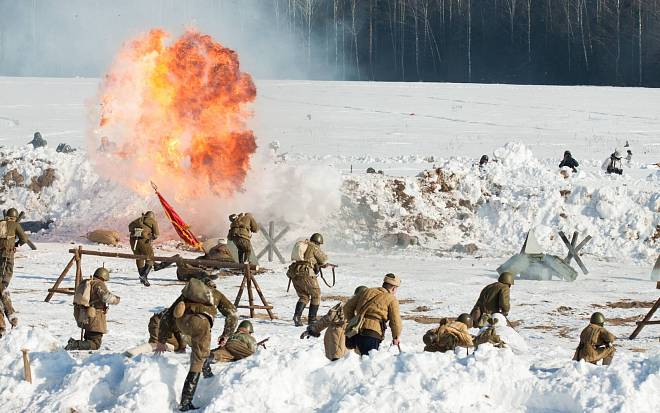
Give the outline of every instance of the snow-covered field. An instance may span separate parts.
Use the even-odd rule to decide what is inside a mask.
[[[524,86],[302,82],[257,82],[258,96],[253,123],[262,152],[268,152],[269,142],[279,140],[277,165],[264,153],[255,168],[300,185],[270,188],[265,202],[253,205],[258,217],[285,200],[290,191],[307,191],[315,196],[299,202],[314,212],[284,211],[274,218],[305,223],[294,227],[281,246],[286,256],[292,241],[322,227],[332,261],[340,265],[337,286],[331,290],[324,286],[321,313],[359,285],[378,286],[385,272],[398,272],[404,280],[399,296],[405,320],[401,355],[385,341],[380,351],[362,359],[353,355],[332,364],[323,357],[322,340],[299,340],[301,330],[290,322],[296,293],[286,293],[285,264],[261,263],[270,270],[257,278],[279,318],[275,321],[257,319],[255,337],[271,339],[255,356],[231,365],[214,365],[215,378],[201,381],[194,401],[208,411],[407,411],[652,412],[660,410],[660,357],[657,326],[648,326],[635,341],[626,339],[660,293],[648,277],[658,251],[660,218],[660,171],[650,164],[660,161],[660,116],[657,111],[658,92],[651,89],[543,87]],[[86,156],[87,103],[93,100],[98,81],[87,79],[0,79],[0,175],[16,169],[22,183],[2,181],[2,208],[18,204],[30,220],[44,217],[56,220],[52,231],[34,235],[39,250],[19,249],[11,291],[22,325],[0,340],[0,408],[13,411],[170,411],[175,409],[188,366],[188,355],[142,356],[128,361],[121,353],[148,338],[147,323],[151,313],[171,303],[182,289],[171,268],[152,275],[152,288],[139,285],[133,261],[84,257],[83,266],[86,275],[103,263],[112,270],[111,290],[122,297],[121,305],[109,309],[109,329],[99,353],[67,353],[62,349],[68,338],[77,336],[70,297],[57,295],[48,303],[43,302],[47,291],[70,258],[66,250],[80,243],[91,249],[113,250],[90,244],[80,236],[97,227],[113,227],[123,233],[130,217],[156,202],[126,192],[96,175]],[[469,311],[482,287],[495,279],[495,268],[521,246],[525,232],[533,226],[547,251],[566,254],[556,231],[577,231],[594,236],[582,257],[590,271],[573,282],[517,280],[512,290],[511,318],[531,349],[525,357],[484,346],[473,354],[423,354],[421,336],[441,318]],[[580,332],[592,311],[602,311],[610,321],[607,326],[620,338],[614,364],[605,368],[570,361]],[[599,170],[602,160],[629,140],[634,156],[623,177],[606,176]],[[583,167],[565,180],[556,167],[565,148],[570,149]],[[392,248],[385,240],[399,231],[420,238],[420,247]],[[33,385],[23,382],[20,348],[31,349]],[[233,300],[241,277],[220,278],[218,287]],[[34,151],[23,146],[40,129],[50,147]],[[56,179],[48,186],[28,188],[50,167]],[[480,170],[473,165],[483,152],[500,161]],[[76,154],[56,154],[54,148],[62,141],[81,148]],[[170,240],[159,246],[159,255],[181,253]],[[368,166],[384,170],[385,176],[363,174]],[[314,177],[315,185],[300,179],[300,175]],[[254,243],[259,247],[265,242],[257,235]],[[469,243],[478,249],[466,253]],[[315,198],[326,207],[313,206]]]

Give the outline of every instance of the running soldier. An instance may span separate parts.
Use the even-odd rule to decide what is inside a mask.
[[[141,255],[149,257],[147,260],[140,259],[136,260],[140,282],[144,285],[148,287],[150,284],[147,277],[154,265],[153,257],[154,253],[152,245],[152,241],[156,240],[159,235],[159,229],[157,221],[155,219],[155,215],[151,210],[144,214],[130,223],[129,228],[130,245],[132,250],[135,255]]]
[[[230,227],[227,239],[233,241],[238,251],[238,259],[239,263],[249,262],[252,251],[251,239],[252,233],[256,233],[260,228],[251,213],[241,213],[239,214],[233,214],[229,216],[230,223]]]

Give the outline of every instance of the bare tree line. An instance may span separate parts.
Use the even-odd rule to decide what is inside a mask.
[[[278,30],[288,31],[300,45],[300,58],[295,64],[304,65],[311,78],[332,76],[339,79],[360,80],[490,82],[617,85],[660,86],[660,0],[272,0],[273,13],[278,17]]]

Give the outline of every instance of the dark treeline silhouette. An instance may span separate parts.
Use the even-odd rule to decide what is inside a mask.
[[[301,46],[297,64],[307,69],[310,77],[330,77],[349,80],[487,82],[519,83],[660,86],[660,0],[271,0],[277,30],[288,31]]]

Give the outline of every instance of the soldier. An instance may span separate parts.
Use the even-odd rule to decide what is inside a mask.
[[[28,144],[32,144],[34,149],[47,146],[47,142],[38,131],[34,133],[33,138]]]
[[[210,248],[208,252],[198,258],[198,259],[211,260],[215,260],[223,262],[235,263],[236,262],[233,257],[232,254],[227,245],[227,240],[220,238],[218,242],[214,247]]]
[[[224,345],[211,351],[210,355],[205,361],[202,370],[203,376],[206,378],[212,377],[211,364],[218,362],[230,362],[237,361],[250,356],[255,353],[257,345],[256,341],[252,335],[254,331],[252,323],[248,320],[244,320],[238,326],[237,331],[230,336]]]
[[[494,313],[489,317],[487,325],[481,329],[474,341],[476,346],[486,343],[490,343],[495,347],[500,348],[509,347],[513,353],[519,355],[524,354],[528,352],[528,347],[523,337],[512,328],[508,326],[506,318],[501,313]]]
[[[152,241],[157,239],[159,235],[159,231],[158,224],[152,211],[148,211],[140,217],[136,219],[129,224],[129,231],[130,243],[132,250],[135,255],[144,255],[150,258],[154,256]],[[150,286],[147,276],[153,267],[154,263],[152,259],[143,260],[140,259],[135,261],[138,269],[140,282],[147,287]]]
[[[302,326],[301,316],[306,306],[310,302],[308,318],[309,325],[316,320],[318,310],[320,303],[320,288],[317,276],[320,272],[321,268],[325,268],[330,265],[327,261],[328,257],[320,248],[324,241],[322,235],[318,233],[314,233],[307,243],[307,248],[304,253],[303,260],[293,262],[289,267],[287,271],[287,275],[291,280],[299,299],[296,304],[294,312],[293,320],[296,326]]]
[[[573,173],[577,173],[577,169],[576,169],[579,165],[577,161],[573,158],[571,152],[567,150],[564,152],[564,156],[562,160],[559,165],[559,168],[566,167],[570,168],[573,172]]]
[[[160,326],[160,322],[166,311],[167,310],[162,311],[154,314],[150,319],[148,324],[149,338],[148,343],[155,345],[158,341]],[[178,332],[173,332],[170,336],[166,338],[166,344],[172,345],[173,351],[180,352],[185,352],[186,344],[180,332],[176,331]]]
[[[473,321],[477,327],[483,327],[490,315],[496,313],[500,313],[507,317],[510,307],[510,288],[514,283],[514,274],[510,272],[503,272],[499,277],[497,282],[491,284],[483,288],[477,301],[471,312],[471,316]]]
[[[237,321],[236,309],[232,303],[217,289],[212,281],[207,279],[203,281],[193,277],[183,290],[181,295],[165,312],[160,322],[158,340],[155,351],[158,354],[167,350],[166,344],[167,340],[172,334],[181,333],[191,337],[191,363],[189,371],[183,386],[179,410],[184,411],[196,409],[192,402],[204,361],[210,356],[211,329],[216,315],[219,310],[225,317],[225,325],[219,341],[220,346],[224,345],[235,328]]]
[[[618,149],[611,154],[609,158],[606,159],[602,165],[602,169],[604,169],[607,174],[617,174],[622,175],[623,171],[622,168],[622,155]]]
[[[503,317],[500,313],[495,313],[492,318],[489,318],[487,323],[480,331],[477,336],[473,340],[476,347],[482,344],[489,343],[498,348],[504,348],[506,343],[502,339],[497,333],[496,326],[500,324],[500,320],[495,318],[496,315]],[[506,323],[506,320],[503,322]]]
[[[239,263],[249,262],[252,251],[251,241],[250,241],[252,233],[256,233],[260,228],[251,213],[241,213],[239,214],[233,214],[229,216],[230,223],[230,228],[227,239],[233,241],[238,251],[238,259]]]
[[[589,325],[581,332],[580,339],[580,343],[575,352],[573,360],[578,361],[583,360],[596,365],[601,359],[603,365],[609,365],[612,361],[615,352],[615,348],[612,343],[617,338],[604,327],[605,318],[603,314],[599,312],[594,312],[591,317]]]
[[[347,347],[351,349],[357,348],[361,355],[366,355],[373,349],[378,350],[386,329],[385,323],[388,322],[392,332],[392,344],[399,346],[402,329],[402,323],[399,311],[399,303],[396,296],[401,281],[399,276],[390,273],[385,275],[382,286],[378,288],[368,288],[361,293],[350,298],[344,307],[344,316],[348,321],[347,330],[353,322],[354,317],[362,318],[362,325],[356,333],[346,340]]]
[[[4,219],[0,220],[0,301],[2,304],[0,308],[0,335],[2,335],[4,328],[4,316],[6,315],[12,327],[16,327],[18,320],[15,314],[8,288],[13,275],[14,259],[14,255],[17,247],[26,243],[28,239],[18,221],[19,213],[15,208],[11,208],[6,211]]]
[[[305,332],[299,338],[319,337],[322,331],[327,328],[324,338],[325,355],[329,360],[334,361],[344,356],[348,350],[345,344],[345,329],[348,321],[344,315],[344,303],[340,302],[329,310],[327,314],[308,326]],[[365,286],[358,286],[354,292],[354,297],[360,294],[368,288]]]
[[[425,345],[424,351],[433,352],[441,352],[452,351],[457,347],[463,347],[468,348],[474,346],[472,337],[469,333],[468,328],[472,327],[472,319],[469,314],[463,313],[454,321],[449,322],[447,319],[443,319],[440,323],[439,327],[427,331],[423,338]]]
[[[69,339],[67,344],[64,350],[95,350],[99,349],[102,342],[103,335],[107,333],[107,311],[109,305],[116,305],[120,303],[120,298],[109,291],[105,283],[110,280],[109,271],[105,268],[99,268],[94,272],[92,280],[84,281],[90,283],[89,307],[84,307],[77,304],[74,305],[74,316],[79,326],[84,329],[84,340]]]

